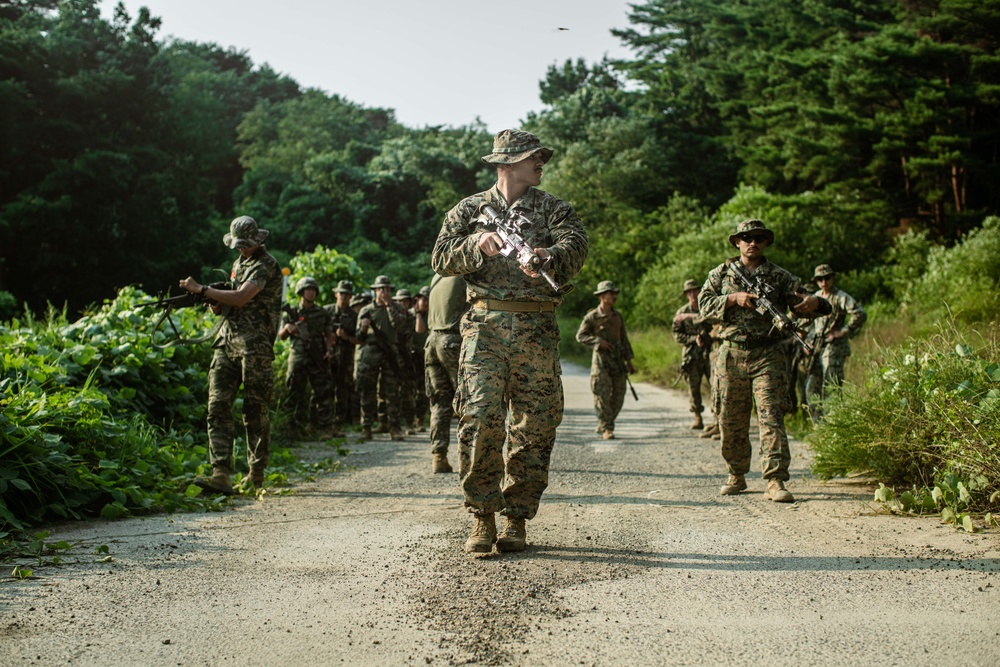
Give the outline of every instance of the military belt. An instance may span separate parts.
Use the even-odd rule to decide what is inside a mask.
[[[779,339],[774,339],[766,338],[764,339],[759,339],[742,342],[738,341],[724,340],[723,344],[734,348],[746,351],[763,348],[777,344],[782,341]]]
[[[472,307],[492,311],[517,312],[553,312],[555,308],[555,303],[550,301],[511,301],[488,299],[477,299],[472,302]]]

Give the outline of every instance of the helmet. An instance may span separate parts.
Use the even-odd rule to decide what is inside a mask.
[[[300,296],[304,290],[308,288],[316,289],[319,293],[319,287],[317,281],[311,277],[304,277],[299,279],[295,287],[295,293]]]

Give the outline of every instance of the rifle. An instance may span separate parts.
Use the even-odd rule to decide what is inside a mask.
[[[626,373],[626,378],[628,385],[635,400],[638,401],[639,399],[633,385],[632,384],[630,379],[630,375]]]
[[[769,296],[774,292],[772,287],[758,278],[754,280],[749,277],[742,268],[738,260],[725,262],[733,274],[749,293],[757,297],[757,305],[755,309],[759,314],[772,317],[772,330],[777,329],[784,333],[792,333],[808,354],[812,353],[813,347],[796,328],[788,316],[774,305]]]
[[[567,294],[574,288],[573,284],[562,287],[558,285],[548,270],[551,264],[551,256],[544,261],[535,253],[535,249],[524,239],[523,233],[531,228],[533,223],[517,209],[509,209],[502,217],[490,204],[484,204],[479,211],[487,217],[487,224],[493,228],[503,242],[500,252],[503,256],[515,259],[523,269],[540,274],[556,292],[561,295]]]
[[[376,344],[381,350],[390,368],[398,378],[400,374],[400,366],[396,351],[395,352],[386,334],[379,329],[369,316],[369,325],[375,337]]]
[[[286,313],[293,324],[297,327],[298,335],[308,354],[318,368],[328,368],[328,362],[324,356],[318,356],[319,351],[313,343],[312,337],[304,318],[298,310],[286,302],[282,307],[282,311]],[[325,350],[325,341],[323,341],[324,345]]]
[[[161,309],[162,313],[156,321],[150,333],[151,341],[164,322],[168,322],[176,338],[163,345],[152,342],[153,346],[160,349],[179,344],[199,344],[215,337],[223,324],[225,316],[221,318],[206,335],[193,339],[182,338],[181,333],[172,316],[173,311],[201,304],[213,304],[218,303],[198,293],[187,292],[177,296],[167,297],[160,293],[156,299],[136,304],[137,308],[152,306]],[[209,285],[209,287],[221,290],[230,288],[227,282],[217,282]],[[228,306],[224,314],[228,314]]]

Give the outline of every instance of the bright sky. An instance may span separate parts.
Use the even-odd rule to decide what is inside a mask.
[[[318,88],[365,106],[395,109],[397,121],[415,129],[430,125],[467,125],[479,117],[491,132],[518,125],[528,112],[542,109],[538,85],[551,65],[582,58],[590,65],[606,55],[616,58],[630,55],[609,30],[628,27],[629,3],[624,0],[507,0],[500,2],[481,0],[179,0],[123,0],[133,21],[142,5],[163,20],[158,39],[170,37],[246,50],[256,65],[267,64],[306,87]],[[102,15],[110,18],[117,0],[101,0]]]

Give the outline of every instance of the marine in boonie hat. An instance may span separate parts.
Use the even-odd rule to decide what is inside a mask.
[[[593,293],[595,295],[599,295],[606,292],[612,292],[617,293],[620,291],[611,280],[600,281],[597,288]]]
[[[689,279],[684,282],[682,291],[685,293],[692,290],[701,290],[702,285],[695,280]]]
[[[729,236],[729,243],[735,247],[738,247],[737,243],[737,239],[744,234],[757,235],[761,235],[765,236],[769,247],[774,241],[774,234],[772,230],[767,229],[763,222],[757,219],[749,219],[738,224],[735,233]]]
[[[422,286],[418,292],[418,296],[429,298],[430,292],[430,287],[428,286]]]
[[[536,153],[540,152],[543,162],[548,162],[553,154],[553,149],[542,146],[538,137],[532,133],[521,130],[505,129],[495,135],[492,153],[481,158],[482,162],[490,164],[512,164],[525,159]]]
[[[412,296],[409,290],[405,288],[400,288],[392,298],[393,300],[397,301],[408,300],[406,299],[412,300]]]
[[[816,280],[820,278],[824,278],[837,275],[833,268],[828,264],[822,264],[817,266],[814,272],[813,280]]]
[[[230,232],[224,235],[223,242],[226,246],[232,249],[249,248],[262,244],[269,234],[267,230],[259,229],[257,223],[252,217],[246,216],[241,216],[234,219],[231,223],[230,228]]]
[[[348,280],[340,280],[332,292],[337,293],[354,294],[354,286],[352,281]]]
[[[394,287],[390,280],[388,276],[384,275],[378,275],[375,280],[370,286],[371,289],[375,289],[387,287],[391,289]]]

